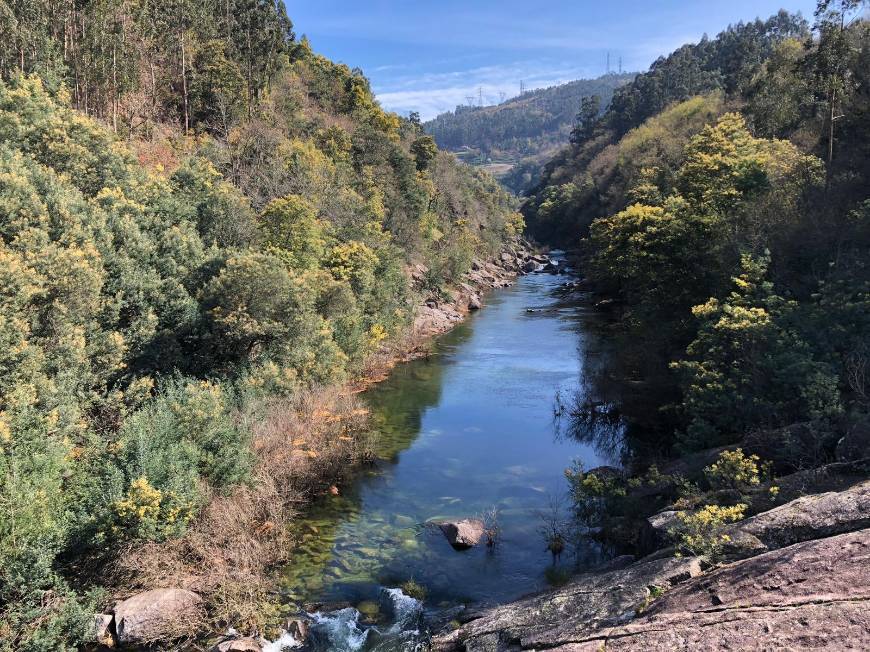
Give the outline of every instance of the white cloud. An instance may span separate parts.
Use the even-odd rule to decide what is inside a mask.
[[[493,104],[499,102],[502,92],[506,98],[518,95],[521,80],[526,89],[542,88],[581,78],[596,76],[604,72],[575,67],[566,64],[541,61],[529,61],[498,66],[489,66],[437,73],[425,73],[398,78],[375,88],[376,96],[385,109],[403,114],[413,111],[419,112],[424,120],[434,118],[437,114],[453,109],[460,104],[466,104],[470,96],[476,104],[482,94],[484,104]]]

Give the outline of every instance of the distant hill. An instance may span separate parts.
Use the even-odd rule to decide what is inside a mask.
[[[518,193],[533,183],[537,178],[542,163],[553,151],[567,143],[582,97],[597,95],[601,98],[602,111],[609,104],[615,89],[633,80],[637,73],[603,75],[596,79],[575,81],[560,85],[529,91],[496,105],[482,107],[461,105],[453,111],[444,113],[424,124],[424,129],[434,137],[439,147],[452,151],[468,162],[486,166],[508,187]]]

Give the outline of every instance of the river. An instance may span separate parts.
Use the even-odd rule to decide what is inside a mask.
[[[567,276],[536,274],[520,277],[513,287],[489,294],[485,308],[435,342],[431,356],[396,367],[388,379],[363,394],[379,434],[379,461],[341,489],[341,494],[320,499],[298,526],[299,544],[283,577],[283,594],[287,604],[350,603],[363,612],[347,609],[340,618],[354,620],[339,626],[366,633],[363,623],[395,619],[396,592],[384,593],[411,580],[425,591],[427,609],[445,609],[458,604],[495,604],[541,589],[576,569],[601,561],[601,551],[591,543],[579,544],[554,561],[540,530],[543,523],[557,510],[560,518],[567,518],[565,469],[576,459],[588,468],[611,462],[592,443],[561,435],[553,415],[558,396],[574,396],[584,388],[584,376],[607,359],[598,328],[601,320],[582,293],[565,287]],[[450,518],[475,517],[495,510],[499,532],[496,546],[455,551],[432,522]],[[363,642],[332,642],[323,649],[387,649]]]

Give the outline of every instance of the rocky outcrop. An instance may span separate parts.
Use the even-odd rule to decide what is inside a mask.
[[[467,312],[481,309],[483,303],[482,296],[487,291],[512,285],[517,275],[522,273],[523,256],[528,256],[527,252],[504,252],[495,260],[485,260],[475,259],[472,264],[472,269],[464,276],[464,280],[451,290],[447,298],[431,299],[418,308],[414,323],[414,333],[419,337],[431,337],[448,331],[463,320]],[[409,268],[408,272],[418,289],[424,289],[429,269],[419,264]]]
[[[652,604],[642,616],[625,625],[601,629],[590,635],[562,641],[555,649],[565,652],[577,650],[709,650],[720,649],[743,650],[835,650],[864,649],[870,637],[870,529],[819,540],[804,542],[721,567],[674,589]]]
[[[728,532],[734,541],[731,547],[738,556],[747,556],[765,549],[772,550],[800,542],[826,537],[870,527],[870,481],[864,481],[844,491],[824,493],[802,497],[733,525]],[[745,551],[743,555],[738,555],[741,548]]]
[[[870,634],[870,483],[864,480],[840,492],[827,492],[800,498],[731,526],[732,551],[739,548],[742,558],[702,574],[699,560],[675,558],[665,549],[626,567],[579,576],[566,586],[470,616],[470,621],[458,630],[435,638],[435,649],[498,652],[528,649],[549,649],[571,652],[610,650],[816,649],[823,650],[865,649]],[[661,513],[649,520],[652,529],[665,530],[673,514]]]
[[[461,519],[463,520],[444,522],[438,524],[438,525],[445,537],[452,546],[457,549],[466,549],[477,545],[483,537],[486,531],[484,523],[478,519]]]
[[[870,461],[870,422],[865,421],[854,425],[837,443],[835,450],[835,456],[839,462],[857,462],[862,460],[866,460]]]
[[[195,593],[183,589],[165,588],[146,591],[116,604],[114,611],[114,617],[118,641],[124,645],[143,644],[161,640],[171,640],[196,633],[202,622],[202,599]]]
[[[511,645],[529,649],[550,647],[564,641],[578,640],[602,627],[611,626],[631,620],[650,598],[650,586],[670,587],[701,573],[699,562],[693,559],[664,559],[635,565],[607,572],[579,576],[562,588],[523,599],[513,603],[482,612],[478,618],[467,623],[458,632],[435,638],[436,649],[452,649],[476,652],[509,650]]]
[[[668,545],[671,541],[669,531],[677,525],[679,521],[678,516],[679,512],[675,510],[664,510],[653,515],[647,518],[638,537],[638,543],[642,550],[653,551]]]
[[[435,640],[436,649],[496,652],[526,649],[550,649],[565,652],[676,650],[757,650],[768,649],[835,650],[862,649],[870,637],[870,529],[801,543],[730,564],[701,575],[699,569],[686,568],[674,578],[668,573],[678,569],[675,559],[635,564],[621,571],[579,578],[568,587],[493,610],[459,629]],[[648,587],[664,588],[679,583],[661,597],[652,601]]]

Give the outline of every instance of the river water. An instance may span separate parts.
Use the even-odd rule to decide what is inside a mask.
[[[554,509],[567,518],[565,469],[577,458],[587,468],[611,462],[593,444],[559,434],[553,414],[558,396],[577,396],[592,368],[606,363],[606,353],[599,335],[600,320],[583,294],[565,287],[568,277],[535,273],[519,278],[515,286],[489,294],[485,308],[436,341],[431,356],[395,367],[389,378],[363,394],[380,435],[379,461],[341,489],[341,495],[324,497],[298,526],[299,544],[283,577],[283,593],[288,604],[343,602],[359,608],[340,612],[340,629],[364,633],[366,620],[385,622],[398,594],[385,591],[411,580],[426,591],[426,609],[444,609],[457,604],[490,604],[508,601],[546,586],[566,572],[599,562],[602,553],[591,543],[580,544],[554,561],[539,530]],[[496,510],[499,535],[494,549],[483,546],[456,552],[431,522],[451,518],[474,517]],[[323,649],[375,649],[370,645],[334,641]]]

